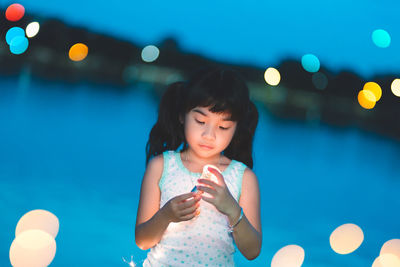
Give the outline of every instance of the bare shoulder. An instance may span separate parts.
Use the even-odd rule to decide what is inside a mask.
[[[157,182],[160,180],[163,170],[164,161],[162,153],[152,158],[149,162],[146,169],[146,173],[144,177],[146,179],[150,179],[155,180],[152,182]]]
[[[246,167],[244,172],[243,175],[242,185],[256,186],[258,189],[258,179],[255,173],[250,168]]]

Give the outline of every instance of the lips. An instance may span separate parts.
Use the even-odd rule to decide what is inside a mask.
[[[208,145],[204,145],[200,144],[199,146],[205,149],[213,149],[213,147]]]

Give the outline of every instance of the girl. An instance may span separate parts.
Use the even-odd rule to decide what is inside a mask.
[[[135,240],[138,247],[144,250],[151,248],[142,266],[234,266],[233,256],[235,243],[240,252],[250,261],[259,255],[262,241],[260,214],[260,198],[258,182],[256,176],[253,172],[252,147],[253,139],[258,120],[258,113],[254,104],[250,101],[248,89],[243,80],[233,71],[214,69],[200,72],[188,82],[177,82],[168,87],[160,102],[158,119],[151,131],[146,148],[146,169],[142,183],[135,230]],[[199,179],[203,168],[207,163],[217,167],[222,173],[212,168],[208,169],[217,177],[218,183],[206,179]],[[190,191],[197,184],[197,192]]]

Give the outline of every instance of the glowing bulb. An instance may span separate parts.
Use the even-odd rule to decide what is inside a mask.
[[[388,32],[382,29],[378,29],[372,32],[372,40],[376,46],[380,47],[381,48],[386,48],[390,45],[391,41],[391,38]]]
[[[11,4],[6,10],[5,15],[7,20],[12,21],[14,22],[19,20],[23,17],[25,12],[25,8],[20,4],[14,3],[16,4]]]
[[[303,248],[297,245],[289,245],[282,248],[275,253],[271,262],[271,267],[300,267],[303,263],[305,255],[305,253]]]
[[[271,67],[267,69],[264,74],[264,78],[267,84],[274,86],[278,85],[281,79],[281,77],[279,71],[276,69]]]
[[[391,90],[394,95],[398,97],[400,97],[400,79],[396,79],[392,82],[391,86]]]
[[[142,60],[146,62],[151,62],[155,61],[158,57],[160,52],[159,53],[159,49],[155,46],[153,45],[149,45],[145,47],[144,47],[141,54]]]
[[[363,241],[364,237],[363,232],[360,227],[354,224],[343,224],[335,229],[330,236],[330,243],[331,247],[336,253],[341,254],[347,254],[351,253],[357,249]]]
[[[382,95],[382,91],[380,86],[377,83],[373,82],[368,82],[364,85],[363,90],[369,91],[374,94],[376,103],[379,99],[380,99]]]
[[[371,92],[367,90],[361,90],[358,95],[358,101],[361,106],[366,109],[371,109],[375,107],[376,101],[375,95]]]
[[[59,221],[57,217],[52,213],[45,210],[32,210],[21,217],[16,227],[16,231],[15,235],[17,236],[23,232],[27,230],[36,229],[44,231],[51,235],[55,239],[57,235],[59,230]]]
[[[38,31],[39,33],[40,26],[38,22],[31,22],[31,23],[27,25],[26,30],[26,36],[29,38],[31,38],[37,35]]]
[[[48,266],[54,258],[56,251],[56,243],[53,237],[47,233],[43,231],[34,229],[36,230],[28,230],[23,232],[15,238],[11,245],[9,255],[12,266]]]
[[[377,257],[373,263],[372,267],[399,267],[400,265],[400,259],[396,256],[392,254],[382,254],[378,257]]]
[[[318,71],[320,67],[320,62],[318,58],[315,55],[311,54],[307,54],[303,56],[301,60],[301,63],[304,69],[308,72],[309,72],[313,73]]]
[[[85,44],[81,43],[77,43],[72,46],[69,51],[69,58],[74,61],[81,61],[84,59],[85,59],[88,54],[88,48]]]

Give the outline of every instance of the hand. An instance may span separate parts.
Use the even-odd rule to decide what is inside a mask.
[[[209,167],[208,170],[216,176],[218,180],[218,184],[210,180],[206,179],[199,179],[198,182],[207,185],[207,186],[198,185],[197,187],[199,191],[208,192],[212,197],[207,197],[203,195],[201,197],[203,200],[212,204],[222,213],[228,216],[230,220],[239,216],[240,210],[239,204],[237,202],[233,197],[228,189],[223,177],[218,171],[214,169]]]
[[[198,206],[199,208],[199,202],[201,198],[200,193],[191,192],[185,194],[179,195],[169,200],[162,208],[163,212],[167,217],[169,222],[175,222],[186,221],[191,219],[199,214]]]

